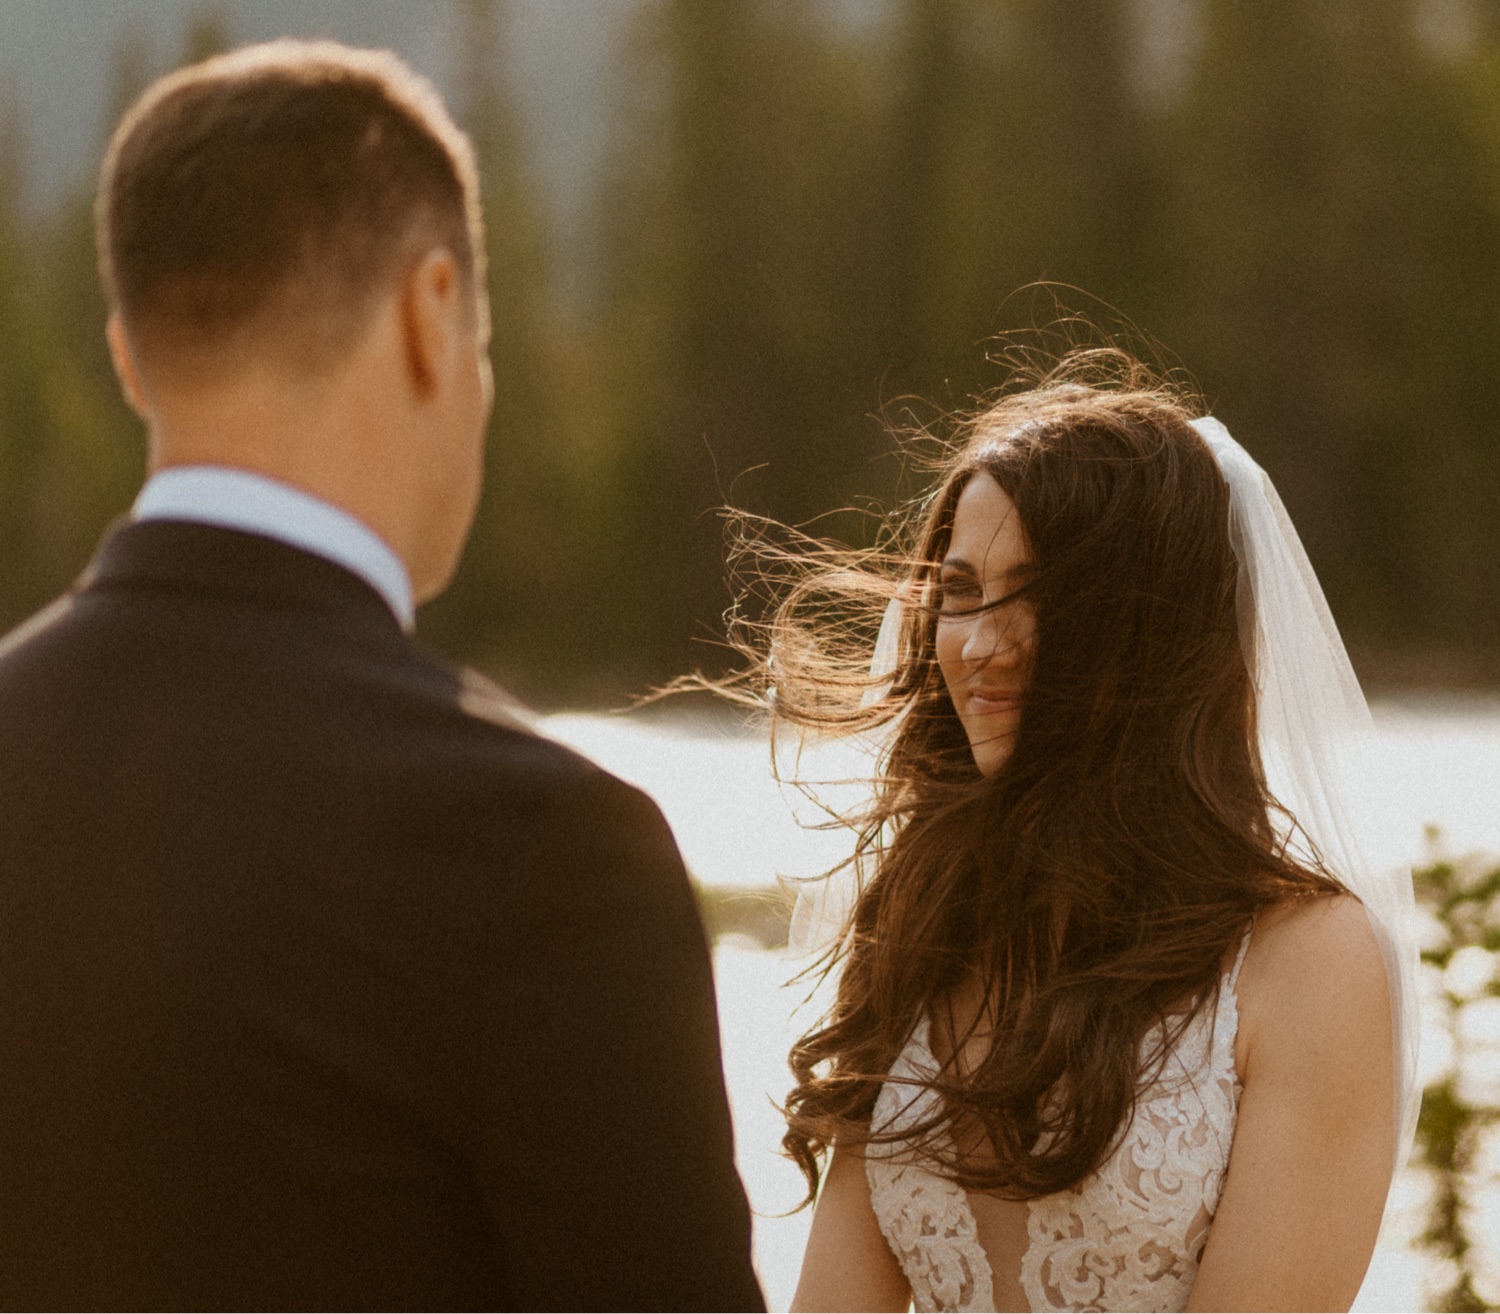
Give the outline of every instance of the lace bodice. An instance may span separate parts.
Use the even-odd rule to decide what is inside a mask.
[[[1033,1311],[1096,1310],[1182,1310],[1186,1304],[1224,1183],[1241,1090],[1233,1059],[1238,1016],[1235,986],[1249,940],[1248,932],[1229,971],[1221,979],[1218,1000],[1195,1016],[1167,1058],[1158,1080],[1138,1100],[1124,1135],[1103,1165],[1075,1188],[1027,1202],[1027,1244],[1018,1280]],[[993,1275],[966,1192],[897,1142],[868,1146],[867,1169],[872,1208],[910,1284],[917,1310],[994,1310]],[[935,1073],[926,1019],[917,1026],[878,1096],[874,1116],[876,1130],[901,1130],[931,1116],[935,1092],[901,1082]],[[1142,1040],[1143,1061],[1161,1043],[1159,1030]]]

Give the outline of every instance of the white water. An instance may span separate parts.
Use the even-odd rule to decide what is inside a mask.
[[[690,868],[700,881],[717,886],[767,886],[779,875],[810,875],[832,864],[847,841],[838,833],[805,831],[796,817],[811,818],[813,809],[773,781],[765,738],[722,719],[563,714],[546,718],[545,729],[656,797],[670,822]],[[735,1121],[739,1168],[755,1211],[755,1259],[771,1309],[788,1308],[810,1219],[807,1211],[784,1217],[803,1194],[800,1173],[777,1153],[783,1125],[774,1105],[790,1087],[784,1056],[816,1011],[816,1003],[794,1016],[807,988],[782,986],[800,966],[795,959],[734,937],[721,941],[715,955],[726,1080]],[[1500,699],[1432,697],[1377,703],[1373,768],[1396,783],[1387,798],[1388,845],[1416,861],[1430,854],[1425,827],[1438,826],[1446,852],[1500,851]],[[1414,1310],[1422,1307],[1424,1263],[1410,1244],[1422,1225],[1427,1185],[1419,1173],[1408,1172],[1398,1182],[1377,1252],[1356,1310]],[[1486,1173],[1493,1186],[1478,1193],[1471,1231],[1478,1236],[1500,1236],[1500,1166]],[[803,760],[803,774],[831,781],[858,771],[860,757],[832,748]],[[1435,1028],[1422,1056],[1429,1075],[1450,1059],[1451,1043]]]
[[[705,884],[721,886],[768,886],[780,875],[805,875],[824,870],[840,855],[845,841],[841,834],[803,830],[793,812],[810,819],[814,810],[772,779],[765,736],[739,728],[727,718],[699,715],[674,718],[560,713],[544,719],[547,731],[654,796],[670,821],[690,869]],[[1372,772],[1386,781],[1387,845],[1405,857],[1418,861],[1427,853],[1424,826],[1439,826],[1445,848],[1456,853],[1480,850],[1500,853],[1500,697],[1430,696],[1375,703]],[[804,774],[830,781],[859,771],[860,754],[831,747],[809,752],[803,763]]]

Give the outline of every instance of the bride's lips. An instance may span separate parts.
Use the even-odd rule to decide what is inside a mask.
[[[978,714],[991,714],[1015,711],[1020,711],[1024,697],[1019,692],[1002,690],[981,690],[975,689],[968,692],[966,700],[970,712]]]

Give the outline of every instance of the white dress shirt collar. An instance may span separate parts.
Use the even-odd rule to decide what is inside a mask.
[[[180,466],[162,470],[150,477],[134,504],[132,518],[137,521],[160,520],[188,521],[259,535],[326,558],[359,576],[383,598],[406,632],[414,625],[414,605],[409,575],[402,561],[376,533],[356,517],[301,490],[249,471],[217,466]]]

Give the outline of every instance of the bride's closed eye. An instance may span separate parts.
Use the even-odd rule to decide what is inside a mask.
[[[977,581],[968,575],[956,574],[941,577],[935,592],[939,612],[950,614],[979,610],[983,608],[983,593]]]
[[[976,580],[966,575],[940,579],[936,592],[937,610],[941,615],[966,617],[1002,608],[1026,597],[1033,587],[1032,581],[1024,584],[987,603],[984,600],[983,590]]]

